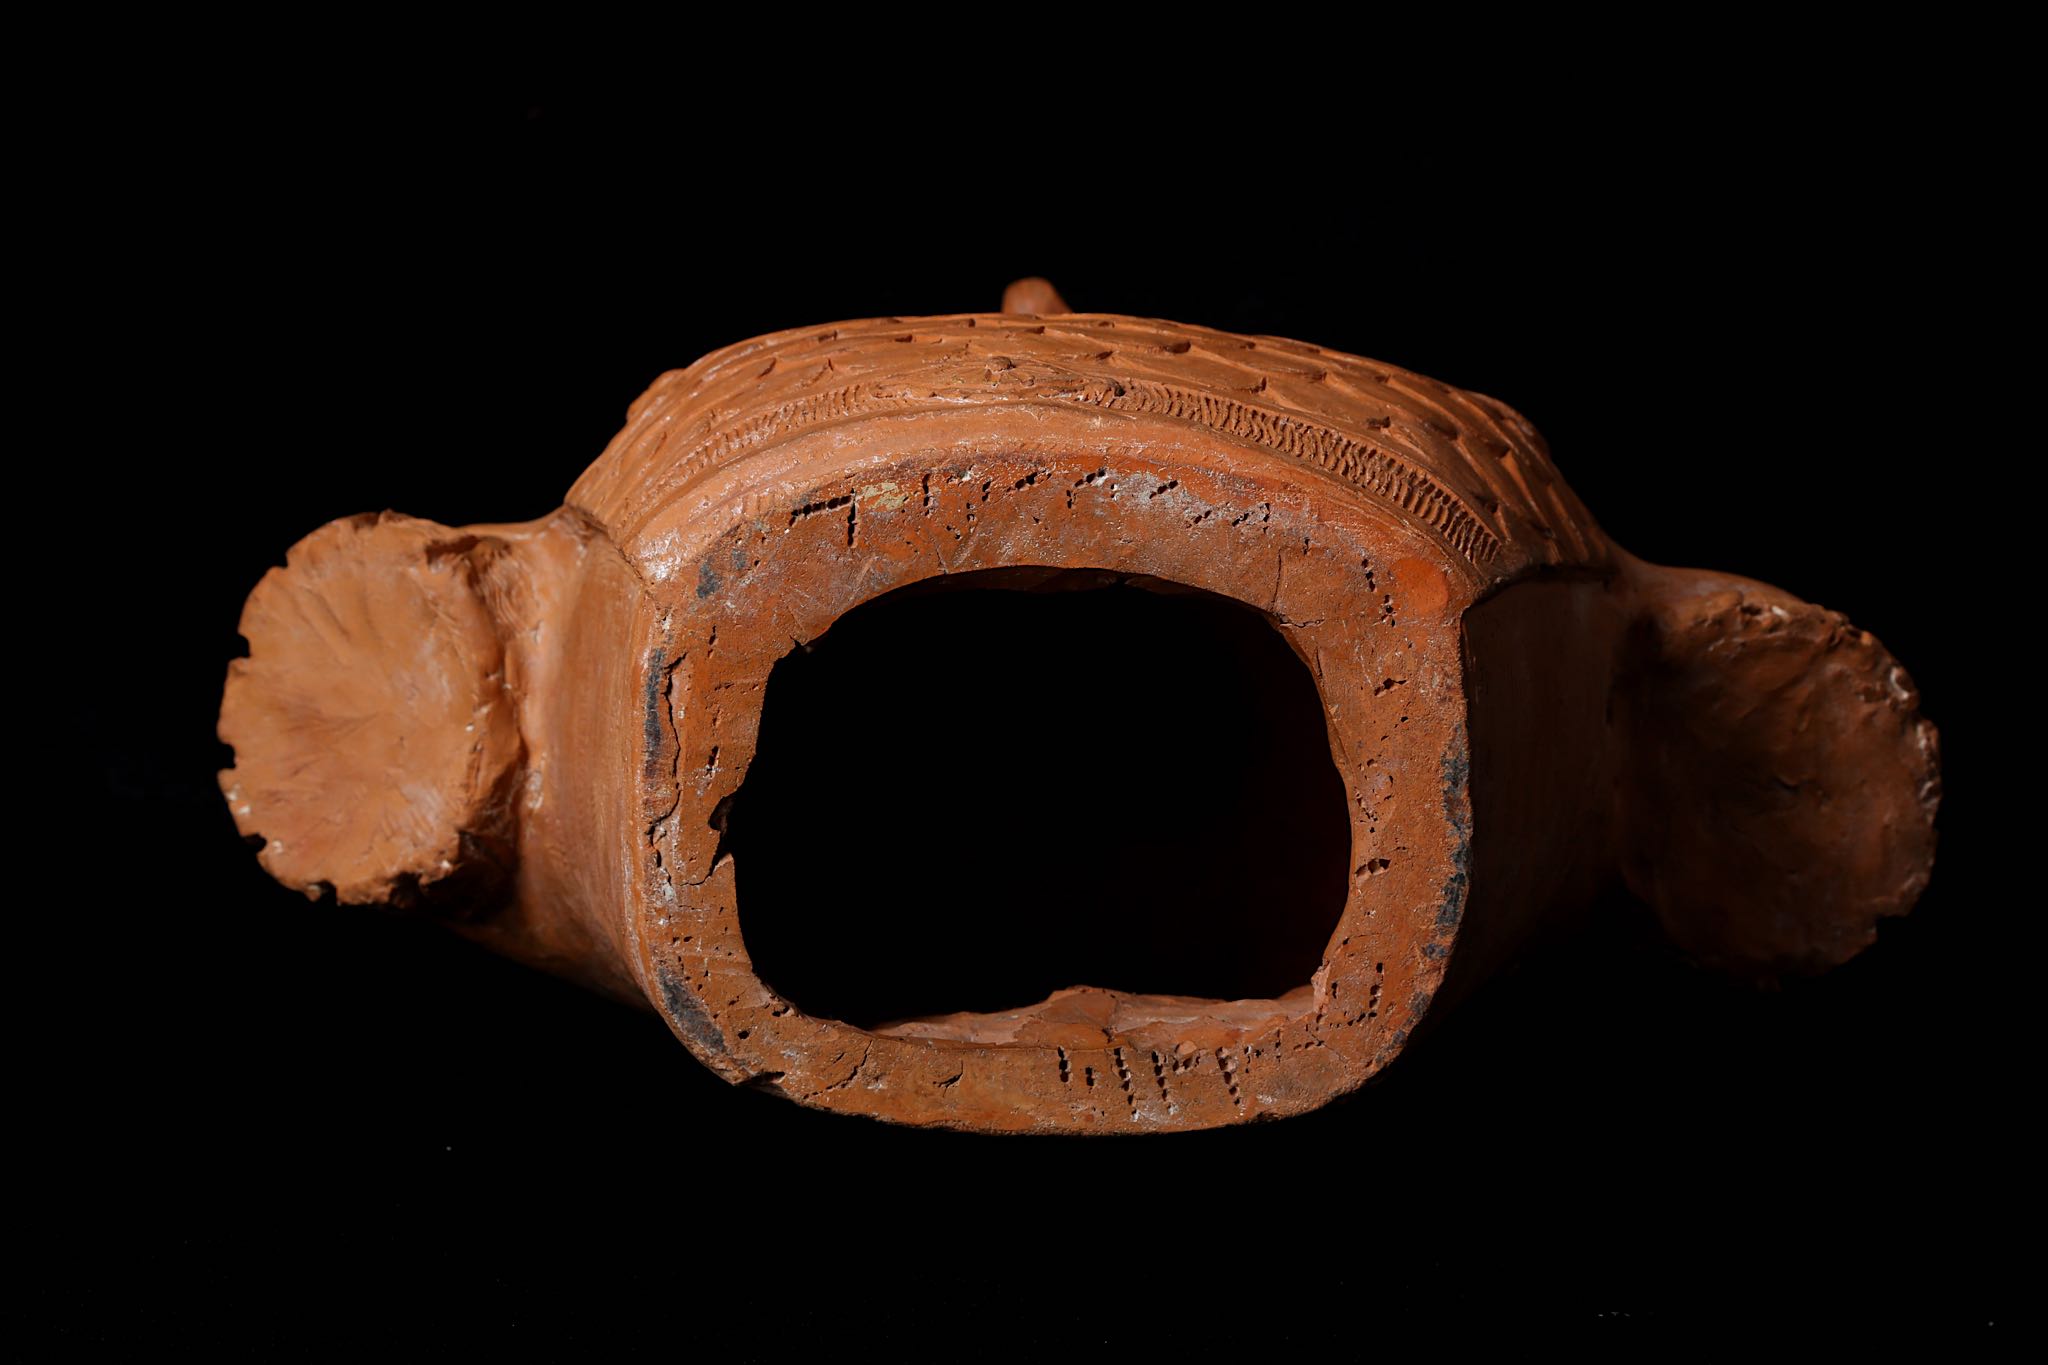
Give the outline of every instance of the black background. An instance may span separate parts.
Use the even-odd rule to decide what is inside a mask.
[[[924,1354],[1046,1343],[1160,1349],[1183,1339],[1291,1341],[1414,1317],[1452,1335],[1479,1324],[1988,1323],[2015,1309],[2016,1273],[1992,1246],[2019,1209],[2013,923],[2027,898],[2004,882],[1986,794],[2009,744],[1974,603],[2006,591],[1987,546],[2025,537],[2003,471],[2015,399],[1986,391],[1961,297],[1983,301],[1980,177],[1940,129],[1868,93],[1745,105],[1642,87],[1575,118],[1533,123],[1507,104],[1431,138],[1369,118],[1336,129],[1143,97],[1048,114],[1016,90],[953,113],[957,143],[931,135],[941,87],[826,99],[786,127],[763,100],[618,107],[524,88],[429,98],[288,80],[260,91],[172,95],[122,116],[124,218],[96,223],[124,272],[123,354],[92,414],[121,528],[96,546],[102,601],[121,603],[112,678],[128,723],[93,726],[94,892],[71,911],[91,951],[52,959],[72,999],[38,1055],[53,1087],[35,1122],[49,1155],[23,1177],[61,1205],[35,1241],[47,1283],[32,1310],[76,1344],[142,1335],[281,1347],[344,1340],[485,1345],[631,1335],[683,1349],[730,1330],[743,1357],[835,1330]],[[1284,1124],[1150,1141],[986,1140],[837,1119],[717,1082],[653,1019],[475,951],[426,923],[309,903],[266,878],[218,798],[213,722],[242,596],[293,541],[335,516],[387,507],[453,524],[546,514],[657,373],[764,330],[846,318],[992,308],[1009,278],[1052,277],[1073,305],[1294,337],[1404,365],[1511,402],[1543,429],[1564,472],[1616,541],[1651,560],[1746,573],[1851,615],[1905,662],[1943,739],[1946,790],[1936,879],[1917,911],[1833,976],[1759,993],[1688,969],[1618,901],[1599,928],[1494,983],[1353,1100]]]

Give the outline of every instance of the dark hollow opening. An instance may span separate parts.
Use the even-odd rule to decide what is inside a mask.
[[[1323,711],[1311,673],[1265,616],[1229,599],[1164,583],[1141,589],[1108,574],[1013,569],[930,580],[859,606],[775,666],[765,692],[758,752],[724,819],[725,848],[734,856],[742,931],[758,975],[806,1013],[864,1026],[927,1014],[1020,1008],[1075,985],[1219,999],[1272,998],[1311,981],[1347,894],[1349,827],[1345,789],[1331,757]]]

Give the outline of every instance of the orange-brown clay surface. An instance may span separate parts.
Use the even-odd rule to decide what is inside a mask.
[[[1424,1019],[1606,881],[1621,876],[1691,953],[1745,974],[1823,969],[1849,958],[1920,893],[1933,857],[1937,749],[1909,678],[1878,643],[1834,614],[1747,579],[1646,565],[1612,546],[1560,478],[1538,433],[1503,404],[1391,366],[1294,342],[1130,317],[1071,313],[1045,281],[1020,281],[1000,314],[867,320],[791,330],[729,347],[657,380],[557,512],[534,523],[447,528],[392,514],[347,518],[312,533],[250,595],[220,723],[237,756],[222,789],[273,876],[312,895],[421,909],[502,952],[654,1008],[705,1066],[821,1109],[986,1131],[1152,1132],[1299,1114],[1353,1089],[1396,1057]],[[1021,958],[1043,950],[1034,926],[1058,923],[1063,944],[1114,936],[1121,906],[1150,918],[1096,961],[1135,978],[1149,948],[1236,996],[1156,990],[1150,981],[1074,979],[1027,999],[866,1019],[854,997],[813,1014],[801,996],[832,999],[832,974],[887,974],[891,889],[919,855],[915,828],[865,858],[849,844],[844,914],[801,876],[831,840],[777,845],[777,821],[829,800],[898,808],[958,776],[968,721],[1019,724],[1073,749],[1076,801],[1100,812],[1104,843],[1071,894],[981,932]],[[1019,610],[1042,654],[1059,655],[1062,623],[1102,607],[1099,640],[1164,631],[1132,657],[1156,657],[1192,632],[1216,643],[1181,672],[1244,671],[1254,719],[1306,696],[1313,764],[1278,730],[1250,744],[1173,717],[1191,785],[1215,769],[1258,797],[1187,836],[1204,803],[1149,835],[1118,793],[1169,719],[1065,685],[995,714],[923,681],[971,627],[977,602]],[[767,717],[871,620],[883,646],[820,685],[835,739],[769,751]],[[984,873],[933,914],[973,918],[1019,873],[1002,827],[947,836]],[[1124,847],[1149,840],[1183,879],[1164,905]],[[927,674],[862,681],[914,656]],[[1333,833],[1285,853],[1320,814]]]

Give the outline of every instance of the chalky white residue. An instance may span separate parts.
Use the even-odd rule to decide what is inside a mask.
[[[654,583],[664,582],[678,570],[682,558],[677,531],[671,529],[649,544],[641,553],[641,565],[648,579]]]

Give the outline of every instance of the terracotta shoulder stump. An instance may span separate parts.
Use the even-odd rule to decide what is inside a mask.
[[[1006,313],[847,322],[750,339],[658,379],[556,513],[530,523],[449,528],[389,513],[337,520],[301,541],[249,596],[222,707],[226,799],[272,875],[312,896],[417,909],[509,955],[654,1008],[703,1065],[811,1106],[902,1122],[995,1131],[1147,1132],[1294,1115],[1354,1089],[1398,1055],[1425,1017],[1618,875],[1698,959],[1751,974],[1820,970],[1851,957],[1921,893],[1933,859],[1937,745],[1904,669],[1843,617],[1741,577],[1649,566],[1612,546],[1559,476],[1538,433],[1504,404],[1385,364],[1289,341],[1125,316],[1074,314],[1041,281],[1012,289]]]

